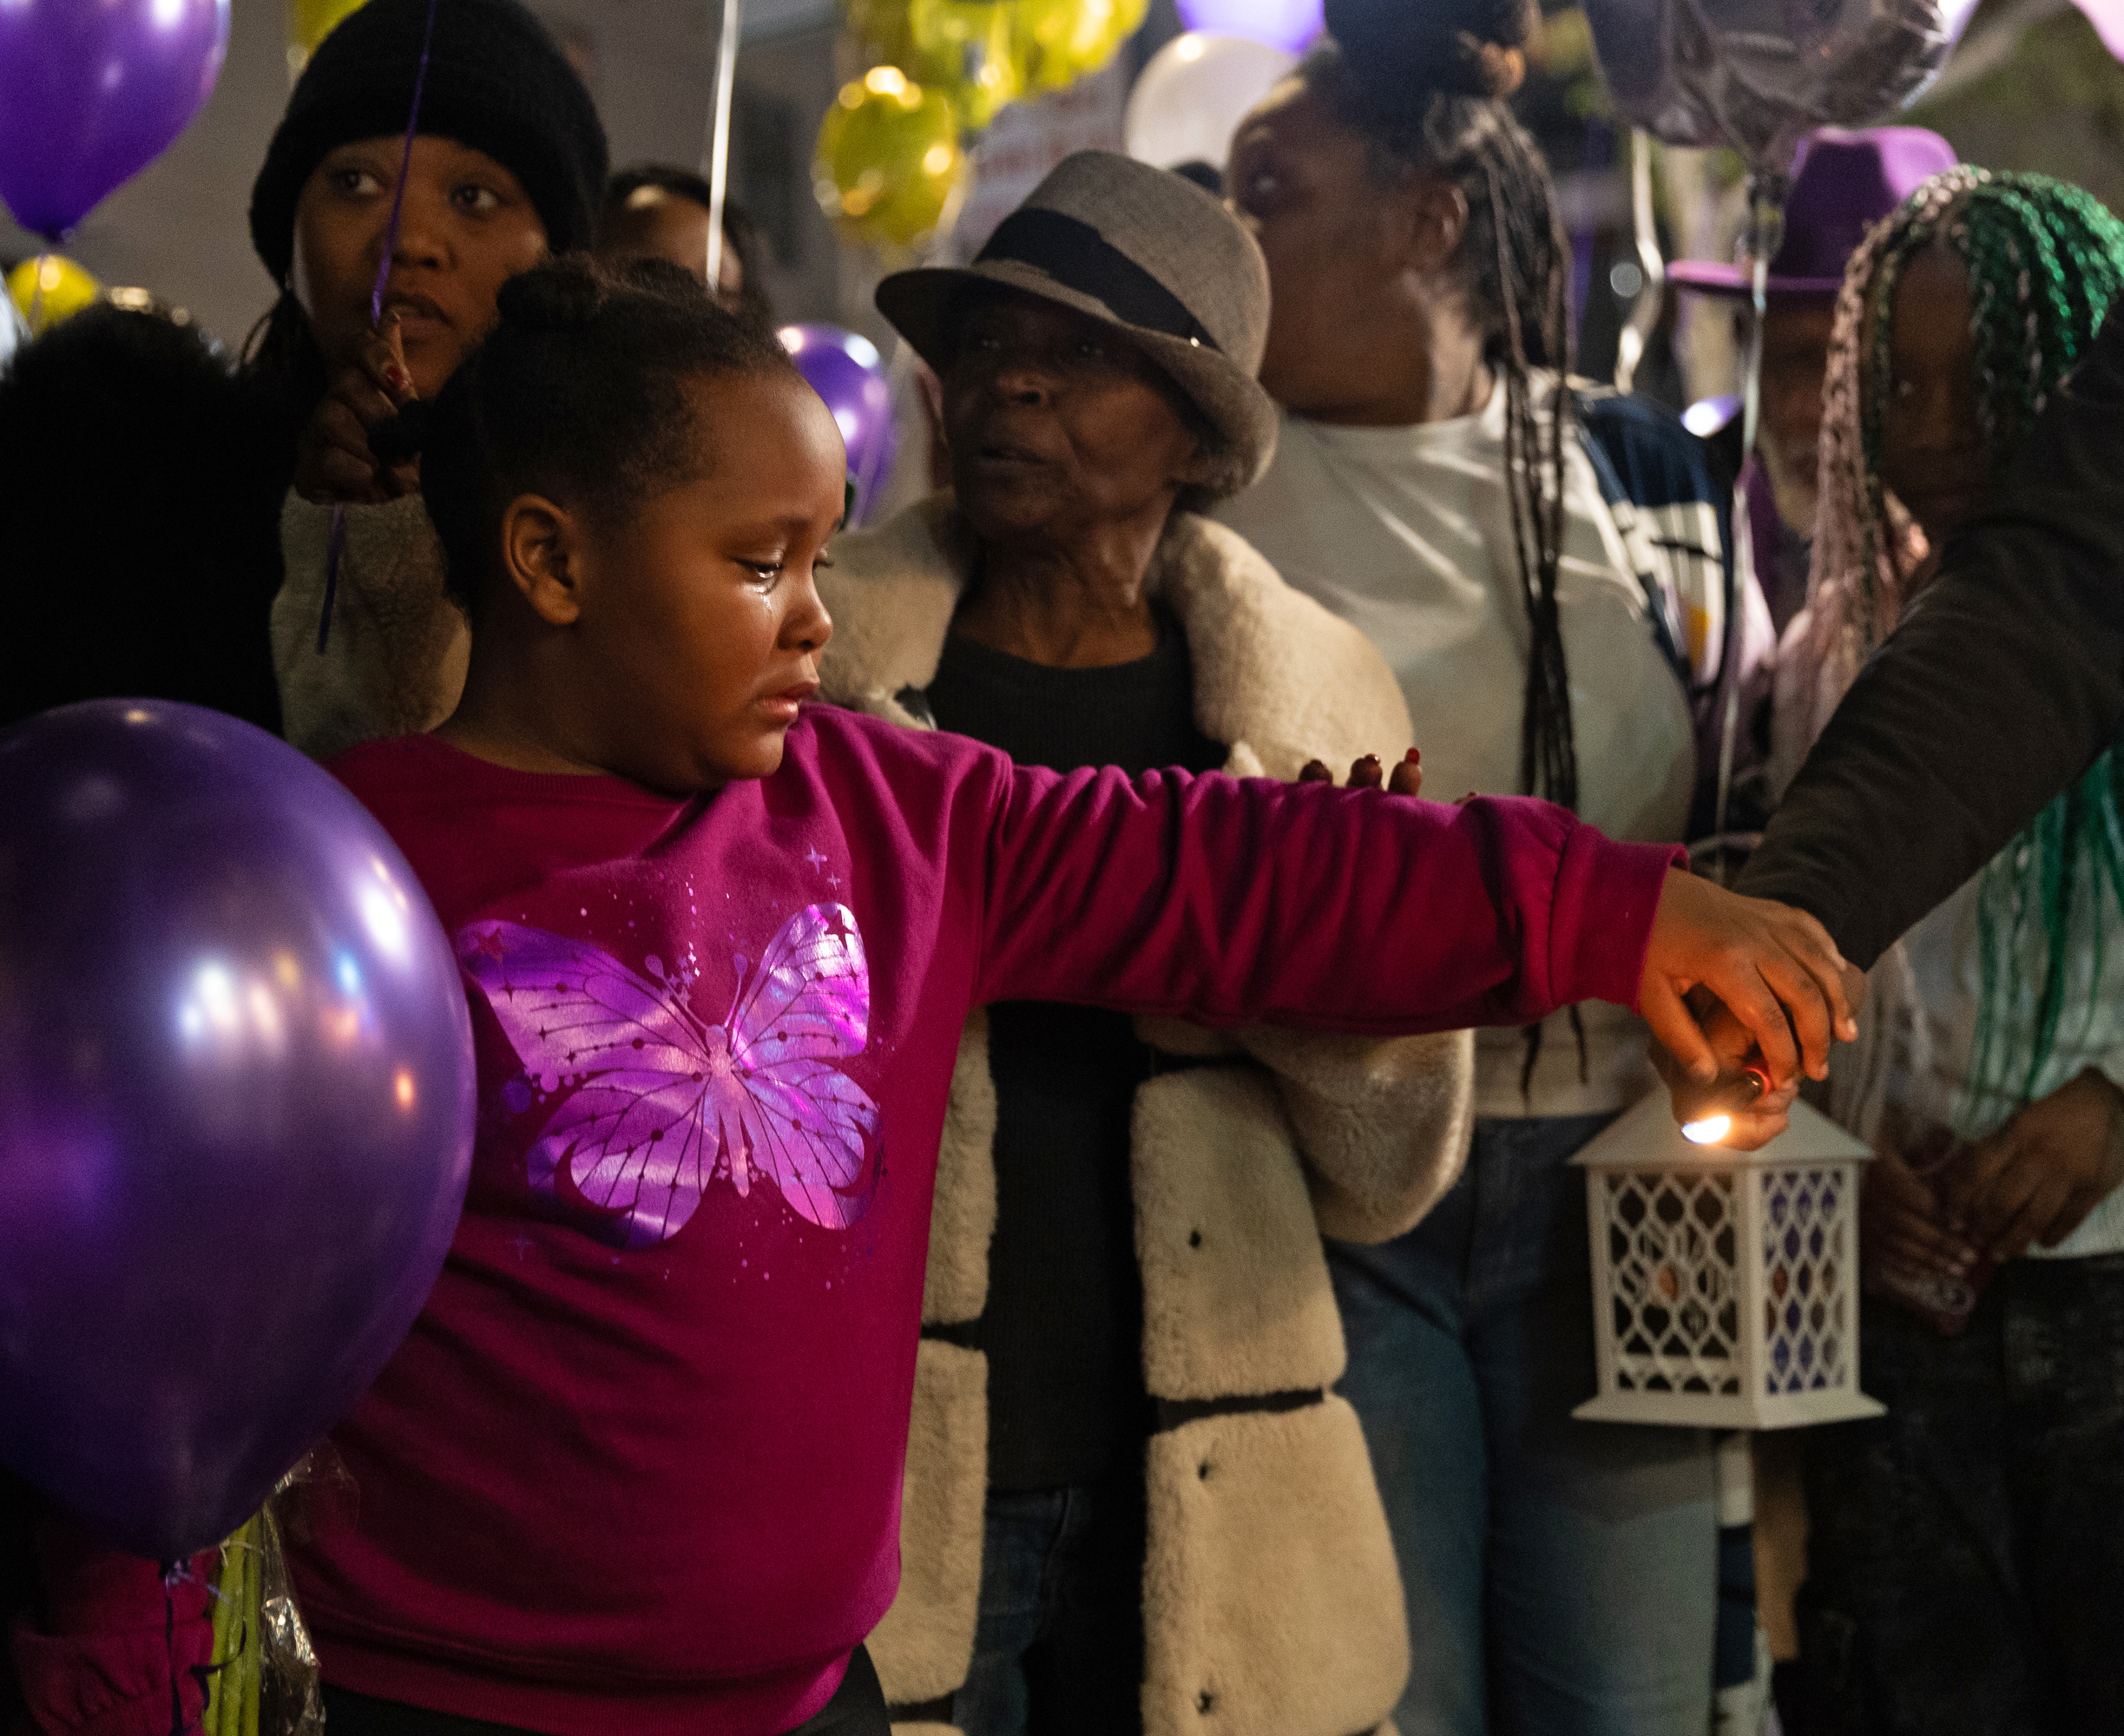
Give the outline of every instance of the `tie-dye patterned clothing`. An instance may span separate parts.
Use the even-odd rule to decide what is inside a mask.
[[[959,1034],[970,1006],[1004,998],[1092,1003],[1232,1024],[1266,1018],[1365,1033],[1529,1021],[1580,997],[1631,999],[1670,851],[1612,844],[1557,809],[1512,800],[1449,807],[1363,792],[1207,776],[1030,771],[971,742],[807,707],[776,776],[678,803],[612,779],[514,773],[425,737],[366,744],[332,766],[396,838],[426,887],[464,965],[479,1045],[482,1121],[472,1184],[450,1261],[405,1345],[335,1437],[361,1488],[358,1525],[317,1542],[299,1565],[328,1680],[362,1693],[569,1736],[769,1736],[816,1711],[897,1588],[898,1507],[937,1141]]]

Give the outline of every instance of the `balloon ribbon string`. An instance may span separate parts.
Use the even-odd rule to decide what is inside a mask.
[[[174,1640],[174,1587],[183,1570],[181,1564],[173,1562],[165,1568],[163,1577],[166,1608],[166,1646],[172,1699],[172,1718],[171,1736],[184,1736],[185,1723],[181,1699],[181,1679]]]
[[[326,652],[339,566],[344,552],[346,528],[345,503],[335,503],[332,510],[327,546],[326,582],[317,639],[317,653],[321,655]]]
[[[433,32],[439,0],[429,0],[405,134],[401,164],[371,299],[372,328],[380,326],[388,281],[400,234],[404,199],[427,74],[431,61]],[[317,642],[319,655],[326,650],[339,566],[344,555],[345,538],[345,507],[343,502],[333,508],[327,548],[326,577]]]

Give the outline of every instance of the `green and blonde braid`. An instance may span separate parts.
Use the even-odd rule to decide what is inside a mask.
[[[1816,733],[1863,661],[1894,626],[1924,547],[1922,535],[1882,484],[1879,469],[1887,411],[1894,389],[1891,342],[1895,287],[1904,264],[1928,247],[1944,244],[1962,261],[1969,279],[1978,422],[1994,469],[2002,471],[2048,396],[2092,342],[2124,286],[2124,227],[2086,192],[2043,176],[1961,168],[1930,179],[1870,234],[1848,266],[1837,308],[1825,395],[1819,503],[1810,589],[1807,660],[1816,672],[1812,725]],[[2092,898],[2096,952],[2088,984],[2101,980],[2100,947],[2113,923],[2124,924],[2124,760],[2114,746],[2076,785],[2057,798],[1981,874],[1977,898],[1982,982],[1972,1057],[1956,1118],[1964,1134],[1982,1135],[2035,1093],[2065,1011],[2074,910],[2081,897]]]

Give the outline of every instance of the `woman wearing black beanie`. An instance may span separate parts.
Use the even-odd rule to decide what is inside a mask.
[[[320,43],[297,84],[254,186],[249,221],[257,253],[282,289],[247,365],[292,443],[293,490],[280,526],[286,579],[273,605],[272,641],[288,740],[320,758],[372,736],[430,728],[454,707],[469,642],[464,620],[443,593],[441,553],[420,504],[413,468],[378,462],[366,433],[411,399],[433,397],[491,324],[500,284],[549,253],[589,247],[608,162],[604,133],[588,91],[543,26],[517,0],[450,0],[437,6],[411,155],[404,137],[431,10],[430,0],[369,0]],[[372,305],[402,168],[406,186],[378,327],[371,328]],[[332,508],[345,509],[345,543],[326,621]]]
[[[258,253],[282,293],[235,372],[201,333],[156,314],[98,306],[38,340],[0,378],[0,592],[12,629],[0,647],[0,722],[94,696],[157,696],[216,707],[322,752],[370,734],[424,727],[448,710],[463,671],[464,627],[441,594],[440,557],[407,473],[379,473],[366,446],[365,426],[406,394],[432,395],[490,322],[499,282],[548,253],[590,247],[608,155],[591,97],[535,17],[515,0],[439,0],[402,228],[386,289],[385,337],[372,332],[369,309],[404,146],[429,0],[371,0],[321,43],[292,95],[255,183],[250,224]],[[331,503],[348,501],[347,545],[326,650],[318,652]]]
[[[443,597],[441,555],[410,478],[376,467],[364,431],[409,395],[433,396],[494,319],[500,283],[550,253],[589,247],[608,166],[604,135],[589,93],[536,19],[516,0],[439,0],[400,231],[385,286],[385,332],[372,332],[368,312],[398,180],[429,0],[371,0],[322,43],[296,87],[254,187],[252,237],[282,293],[233,376],[214,345],[160,315],[98,306],[22,351],[0,382],[0,596],[10,628],[0,643],[0,723],[70,700],[123,695],[182,699],[277,727],[273,662],[279,661],[290,739],[311,746],[320,729],[419,727],[452,708],[464,667],[464,621]],[[194,1559],[194,1577],[166,1588],[159,1566],[117,1555],[0,1469],[0,1729],[105,1733],[198,1727],[214,1644],[210,1551]],[[334,1731],[465,1732],[473,1725],[326,1689]],[[346,550],[327,651],[317,648],[329,505],[288,496],[299,456],[303,485],[323,502],[348,501]],[[388,699],[420,681],[452,682],[437,713]],[[281,629],[268,659],[267,605]]]

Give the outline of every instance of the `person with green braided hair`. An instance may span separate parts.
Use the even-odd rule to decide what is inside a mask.
[[[2108,1654],[2124,1600],[2124,756],[2115,746],[1875,966],[1863,1038],[1832,1078],[1833,1111],[1877,1148],[1862,1194],[1862,1366],[1887,1417],[1815,1432],[1805,1450],[1812,1558],[1800,1603],[1805,1729],[1838,1735],[2124,1730],[2124,1676]],[[1933,176],[1880,225],[1851,260],[1838,306],[1825,395],[1819,502],[1808,602],[1780,648],[1773,768],[1788,779],[1865,661],[1925,589],[1948,535],[1994,503],[2012,455],[2124,292],[2124,227],[2086,193],[2044,177],[1963,168]]]

